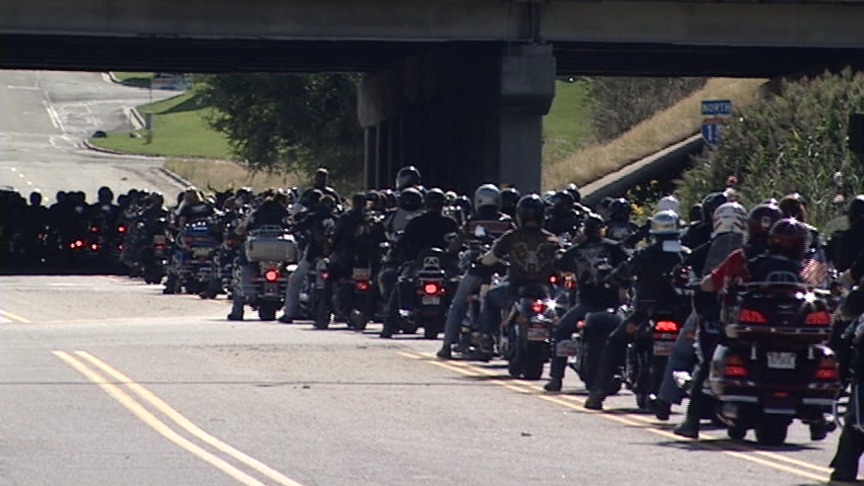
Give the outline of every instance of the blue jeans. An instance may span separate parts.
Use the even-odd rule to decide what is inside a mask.
[[[590,309],[583,304],[579,304],[566,312],[554,330],[552,336],[553,341],[552,346],[553,351],[550,366],[550,378],[563,379],[567,363],[567,356],[557,356],[557,344],[562,341],[570,340],[576,329],[578,321],[584,318]]]
[[[685,394],[684,390],[679,388],[673,377],[673,371],[692,371],[697,361],[693,337],[698,319],[696,313],[692,312],[688,317],[673,347],[672,353],[667,361],[663,374],[663,378],[657,396],[664,401],[671,404],[680,404]],[[710,363],[710,356],[707,361]]]
[[[481,276],[468,274],[461,280],[455,293],[448,312],[445,323],[445,331],[443,341],[443,347],[448,347],[457,341],[461,324],[466,315],[469,306],[468,297],[479,290],[483,280]]]
[[[491,335],[500,329],[501,313],[511,304],[511,299],[509,287],[506,283],[490,289],[485,295],[480,316],[480,332]]]
[[[304,258],[298,265],[294,273],[291,274],[286,290],[284,310],[284,314],[292,318],[299,316],[299,296],[312,264]]]

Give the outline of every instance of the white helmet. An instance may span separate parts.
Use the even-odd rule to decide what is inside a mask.
[[[678,215],[674,211],[668,210],[656,212],[651,219],[651,224],[649,233],[653,235],[676,235],[680,233]]]
[[[748,213],[742,204],[736,202],[728,202],[719,206],[715,211],[713,215],[713,227],[715,235],[729,232],[741,234],[746,233],[748,217]]]
[[[474,210],[484,206],[500,206],[500,190],[494,184],[483,184],[476,189],[474,195]]]
[[[669,195],[662,198],[658,201],[657,208],[657,212],[670,210],[679,215],[680,204],[677,198],[673,195]]]

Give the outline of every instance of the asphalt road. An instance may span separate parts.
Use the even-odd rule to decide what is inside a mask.
[[[724,439],[724,431],[706,430],[701,441],[679,439],[670,430],[682,418],[680,406],[667,424],[635,411],[634,398],[626,391],[607,400],[606,413],[583,410],[584,388],[571,372],[561,394],[544,394],[541,382],[510,380],[500,362],[486,364],[436,360],[433,354],[441,342],[400,335],[390,341],[377,338],[378,324],[361,334],[340,327],[318,332],[308,323],[286,325],[270,322],[224,320],[229,308],[225,299],[205,300],[186,295],[161,295],[161,288],[118,276],[0,276],[0,486],[15,485],[173,485],[196,486],[247,485],[607,485],[708,484],[793,486],[825,483],[838,434],[814,444],[801,424],[792,425],[788,446],[769,448]],[[90,176],[122,190],[122,183],[145,181],[158,161],[96,157],[64,143],[75,134],[55,131],[45,109],[18,115],[26,133],[10,129],[10,107],[3,111],[1,184],[7,183],[11,153],[17,167],[43,188],[64,188],[69,177],[80,185]],[[43,79],[54,74],[5,73],[4,83]],[[62,73],[88,86],[100,83],[99,75]],[[69,170],[36,171],[44,159]],[[6,87],[3,106],[33,109],[10,101]],[[108,110],[98,117],[100,129],[114,115]]]

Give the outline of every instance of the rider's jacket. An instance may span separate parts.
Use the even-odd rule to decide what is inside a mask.
[[[580,304],[596,309],[616,308],[619,303],[619,286],[608,284],[605,280],[611,270],[627,260],[628,254],[614,241],[604,238],[596,238],[583,241],[573,246],[559,256],[555,263],[559,271],[575,273]]]
[[[626,239],[639,229],[637,225],[630,221],[623,222],[615,221],[609,221],[607,224],[606,234],[607,238],[620,242]]]
[[[404,232],[409,222],[413,219],[425,213],[424,210],[420,209],[413,211],[408,211],[400,208],[387,212],[384,217],[384,226],[387,233],[391,235],[394,235],[401,232]]]
[[[284,226],[286,218],[288,218],[290,214],[286,208],[281,204],[273,200],[266,200],[254,211],[251,214],[246,224],[247,231],[266,226]]]
[[[408,221],[403,235],[398,242],[396,254],[399,262],[413,261],[422,250],[432,248],[448,249],[448,244],[446,240],[447,235],[456,234],[459,229],[458,223],[451,218],[436,212],[427,212]]]
[[[507,232],[494,242],[491,252],[497,260],[507,260],[509,264],[507,272],[510,289],[514,291],[523,285],[533,283],[547,283],[550,277],[556,273],[555,259],[560,246],[556,235],[539,227],[525,226]]]
[[[864,225],[859,225],[846,230],[841,230],[833,233],[826,246],[826,256],[828,261],[833,264],[838,271],[842,272],[850,268],[855,260],[864,253]]]
[[[305,237],[306,244],[303,259],[308,262],[313,262],[318,258],[324,256],[329,255],[332,242],[332,238],[335,227],[335,220],[333,214],[327,211],[314,210],[307,213],[305,217],[294,226],[293,231]]]
[[[681,265],[691,251],[674,238],[670,240],[658,240],[635,253],[630,259],[616,268],[607,278],[608,282],[619,285],[627,285],[632,282],[634,291],[633,302],[634,307],[637,311],[644,310],[650,307],[659,308],[679,308],[686,305],[686,301],[676,290],[673,284],[673,271]]]
[[[696,248],[709,241],[713,232],[713,221],[708,221],[689,226],[684,232],[681,238],[681,243],[689,248]]]
[[[336,220],[333,238],[334,243],[333,250],[333,257],[346,264],[354,262],[357,257],[362,257],[373,263],[377,263],[381,258],[381,244],[386,242],[386,235],[382,223],[374,213],[365,209],[351,209]]]

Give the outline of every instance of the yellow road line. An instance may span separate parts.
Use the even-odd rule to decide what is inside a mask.
[[[53,351],[53,354],[96,384],[140,419],[167,439],[202,459],[247,486],[266,486],[265,484],[252,477],[220,458],[209,452],[180,435],[155,416],[117,386],[107,381],[103,377],[69,354],[62,351]]]
[[[620,414],[613,414],[583,409],[585,400],[572,396],[545,394],[541,386],[525,383],[515,386],[504,376],[499,379],[490,381],[504,387],[531,394],[543,400],[586,413],[593,413],[611,420],[633,426],[639,426],[639,428],[667,438],[682,441],[688,440],[661,428],[641,425],[653,423],[651,419],[639,415],[626,413]],[[832,469],[787,457],[782,455],[754,449],[742,444],[728,443],[739,451],[730,451],[709,442],[691,440],[695,444],[704,448],[719,451],[727,455],[819,481],[827,481],[828,477],[772,461],[784,462],[798,467],[827,473]],[[497,376],[498,374],[482,367],[459,361],[439,361],[430,353],[400,353],[399,354],[419,360],[466,375],[471,372],[487,376]],[[716,436],[706,436],[710,439],[723,439]],[[764,459],[755,455],[771,459]]]
[[[121,383],[141,398],[149,403],[181,427],[197,438],[239,461],[284,486],[301,486],[301,485],[255,459],[214,437],[201,429],[147,389],[89,353],[85,351],[76,351],[75,354],[83,358]]]
[[[4,310],[0,309],[0,315],[2,315],[9,319],[22,323],[30,323],[33,322],[25,318]]]

